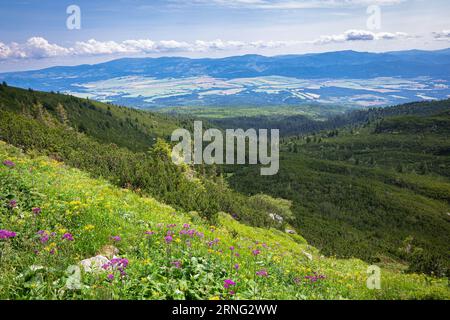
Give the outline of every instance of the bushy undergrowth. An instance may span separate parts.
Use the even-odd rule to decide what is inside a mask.
[[[5,231],[0,235],[0,299],[415,299],[450,298],[447,280],[412,274],[406,275],[382,269],[381,290],[369,290],[366,286],[367,264],[355,259],[343,260],[323,257],[299,235],[292,235],[273,229],[260,229],[241,224],[228,215],[220,214],[216,226],[211,226],[196,213],[184,213],[128,190],[115,187],[104,181],[92,179],[86,174],[44,157],[25,156],[18,150],[1,142],[0,150],[0,229]],[[116,258],[111,260],[97,273],[80,272],[80,283],[76,281],[78,272],[76,267],[81,260],[94,256],[106,246],[117,246]]]

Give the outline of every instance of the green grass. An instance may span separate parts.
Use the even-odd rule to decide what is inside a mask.
[[[262,229],[244,225],[224,214],[220,214],[217,226],[212,227],[196,214],[180,212],[151,198],[143,197],[128,190],[115,187],[105,181],[92,179],[85,173],[44,157],[25,155],[15,148],[0,142],[0,161],[10,160],[16,164],[13,168],[0,165],[0,228],[17,232],[16,238],[1,240],[0,299],[450,299],[450,292],[447,280],[412,274],[406,275],[394,270],[383,269],[381,275],[381,290],[369,290],[366,286],[368,264],[356,259],[324,258],[319,251],[308,245],[301,236],[288,234],[274,229]],[[120,251],[119,256],[129,261],[125,276],[121,277],[119,272],[105,271],[94,274],[81,273],[80,288],[71,291],[65,286],[69,277],[68,268],[83,259],[94,256],[105,245],[112,244],[111,236],[120,236],[122,241],[114,243]],[[191,238],[178,234],[185,223],[205,236]],[[314,271],[327,277],[313,284],[303,277],[314,274]],[[43,244],[36,233],[41,230],[56,234]],[[225,279],[231,279],[236,283],[234,296],[224,286]],[[169,229],[175,232],[173,242],[167,245],[164,238]],[[257,277],[255,271],[267,269],[268,277]],[[66,241],[61,238],[64,233],[71,233],[75,241]],[[36,216],[31,210],[40,207],[43,211]],[[262,253],[255,257],[251,252],[258,248]],[[114,273],[114,280],[107,280],[108,273]],[[13,199],[18,202],[13,209],[9,204]],[[156,232],[151,237],[144,234],[149,230]],[[312,254],[313,260],[309,261],[304,252]],[[181,263],[180,269],[173,265],[174,260]],[[237,272],[232,266],[237,263],[240,267]],[[207,244],[217,238],[213,246]],[[239,258],[231,253],[240,253]]]

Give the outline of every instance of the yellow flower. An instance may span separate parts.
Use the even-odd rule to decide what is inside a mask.
[[[216,296],[214,296],[209,299],[210,300],[220,300],[220,297]]]
[[[93,230],[94,228],[95,230],[95,226],[91,224],[89,224],[85,226],[84,229],[85,231],[89,231],[88,232]]]

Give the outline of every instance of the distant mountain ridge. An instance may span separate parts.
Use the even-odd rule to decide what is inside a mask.
[[[363,106],[386,105],[421,100],[444,99],[450,96],[450,49],[434,51],[415,50],[381,53],[343,51],[313,54],[272,56],[248,55],[214,59],[210,58],[194,59],[178,57],[144,58],[125,58],[98,64],[63,67],[55,67],[33,71],[1,73],[0,80],[15,86],[48,91],[59,91],[71,93],[104,101],[110,101],[143,108],[164,105],[241,105],[247,103],[251,105],[297,105],[303,102],[312,102],[342,104],[351,104]],[[325,80],[341,80],[337,84],[333,82],[324,85]],[[423,82],[431,80],[439,81],[431,86]],[[352,80],[356,85],[346,83],[342,80]],[[367,84],[364,80],[373,80],[374,85]],[[409,81],[405,83],[398,83],[398,79]]]

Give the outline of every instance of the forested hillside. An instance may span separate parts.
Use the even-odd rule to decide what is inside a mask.
[[[295,225],[306,239],[329,255],[348,257],[356,256],[366,260],[388,263],[399,261],[409,265],[409,270],[443,275],[448,274],[449,266],[450,222],[450,113],[450,100],[440,102],[419,103],[359,113],[364,117],[356,117],[355,122],[350,122],[346,129],[326,131],[284,139],[279,175],[269,177],[257,176],[257,168],[250,167],[242,168],[227,167],[223,169],[230,174],[229,182],[236,190],[249,194],[265,193],[293,201],[293,209],[296,219]],[[361,126],[359,118],[367,121]]]
[[[222,178],[217,175],[215,167],[206,166],[194,169],[188,166],[178,166],[172,163],[169,143],[165,141],[175,128],[192,126],[194,122],[153,113],[125,108],[54,93],[44,93],[10,87],[4,84],[0,88],[0,138],[15,146],[45,154],[70,165],[87,171],[98,177],[102,177],[122,187],[126,187],[152,196],[185,211],[197,211],[201,215],[215,221],[218,212],[223,211],[234,215],[245,222],[259,226],[268,226],[272,224],[267,211],[262,210],[261,206],[256,210],[252,204],[259,198],[250,199],[230,189]],[[274,206],[268,202],[265,210],[272,210]]]

